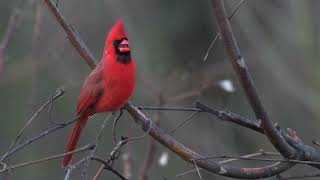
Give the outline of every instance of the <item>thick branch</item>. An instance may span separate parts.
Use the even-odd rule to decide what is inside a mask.
[[[246,95],[253,110],[256,116],[256,118],[261,120],[262,124],[262,128],[266,135],[269,140],[273,145],[284,157],[288,158],[292,158],[296,156],[296,152],[281,136],[273,125],[261,101],[248,70],[244,59],[241,55],[236,41],[229,21],[224,6],[223,0],[212,0],[212,3],[218,27],[219,27],[222,38],[224,45],[225,50],[230,61],[244,90]]]
[[[216,116],[216,117],[225,121],[234,123],[241,126],[261,133],[264,134],[264,132],[262,128],[261,127],[261,121],[251,120],[238,115],[231,112],[225,111],[219,111],[211,108],[197,101],[196,106],[202,112],[207,112]],[[301,141],[298,141],[291,137],[286,133],[280,131],[285,140],[290,144],[290,146],[297,150],[298,155],[296,159],[309,161],[316,162],[320,162],[320,150],[314,147],[305,144]],[[309,164],[315,167],[320,169],[320,166],[316,163],[314,164]]]
[[[154,124],[151,124],[150,134],[153,138],[166,147],[172,151],[186,161],[193,164],[194,159],[198,166],[211,172],[224,176],[242,179],[251,179],[264,178],[276,175],[290,168],[292,165],[285,163],[276,163],[272,165],[259,168],[240,168],[229,166],[222,165],[212,161],[206,160],[196,160],[203,157],[185,146],[167,134]],[[144,131],[149,130],[150,122],[146,115],[142,112],[136,107],[128,102],[125,108],[131,115],[137,123],[141,125]]]

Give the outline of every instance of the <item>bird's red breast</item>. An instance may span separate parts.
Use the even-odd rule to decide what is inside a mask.
[[[91,73],[87,78],[82,90],[80,94],[77,111],[78,114],[83,114],[91,115],[99,112],[116,111],[120,109],[127,101],[132,94],[134,89],[136,74],[136,66],[134,61],[131,56],[131,51],[128,40],[128,36],[125,32],[123,21],[119,20],[113,27],[108,36],[102,59],[95,69]]]
[[[123,22],[120,19],[113,27],[108,35],[102,59],[93,71],[89,74],[84,83],[79,96],[77,107],[77,114],[78,120],[70,136],[67,146],[66,153],[75,150],[79,140],[81,133],[90,117],[96,113],[105,112],[111,112],[118,111],[128,100],[133,93],[136,76],[136,66],[134,61],[131,56],[131,51],[127,34],[126,34]],[[70,162],[72,160],[73,154],[64,156],[63,166],[67,166]]]

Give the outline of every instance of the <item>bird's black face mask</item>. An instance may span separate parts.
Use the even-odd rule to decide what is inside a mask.
[[[120,40],[113,41],[113,45],[115,49],[117,57],[117,61],[121,62],[122,63],[126,64],[130,63],[131,59],[131,50],[129,46],[129,43],[127,38],[123,38]]]

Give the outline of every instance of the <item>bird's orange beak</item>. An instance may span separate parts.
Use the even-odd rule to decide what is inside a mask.
[[[131,50],[129,46],[129,43],[127,39],[123,39],[121,43],[120,43],[118,48],[119,48],[120,53],[129,53]]]

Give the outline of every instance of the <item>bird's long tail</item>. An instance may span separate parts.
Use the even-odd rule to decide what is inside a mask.
[[[90,117],[86,116],[82,117],[80,117],[73,128],[71,135],[69,137],[68,143],[66,148],[66,152],[70,152],[76,149],[77,146],[79,142],[80,138],[80,136],[82,132]],[[63,163],[63,167],[66,167],[71,161],[74,155],[73,152],[72,154],[66,155],[64,156]]]

